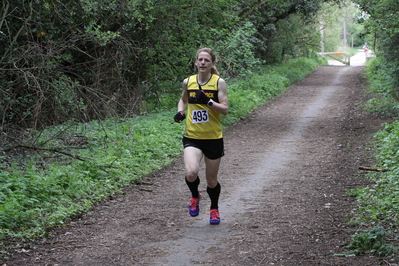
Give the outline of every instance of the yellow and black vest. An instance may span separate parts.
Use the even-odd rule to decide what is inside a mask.
[[[219,113],[213,110],[205,104],[198,104],[195,100],[196,92],[201,88],[209,98],[218,103],[218,83],[220,76],[213,74],[208,82],[204,85],[200,86],[197,79],[197,75],[190,76],[188,79],[187,91],[188,89],[188,109],[187,113],[186,126],[184,134],[185,137],[195,139],[218,139],[222,138],[222,126]]]

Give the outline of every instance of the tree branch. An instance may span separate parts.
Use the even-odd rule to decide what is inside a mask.
[[[63,151],[62,148],[44,148],[35,146],[23,145],[18,145],[13,147],[5,149],[2,151],[6,152],[19,148],[23,148],[38,151],[48,151],[56,153],[59,153],[73,158],[81,161],[85,161],[87,160],[79,156]]]
[[[384,172],[388,171],[388,169],[378,168],[370,167],[362,166],[357,167],[361,170],[375,171],[380,172]]]
[[[23,24],[18,31],[14,36],[14,37],[11,42],[9,46],[9,49],[5,52],[0,61],[1,62],[3,62],[5,58],[8,54],[11,49],[13,49],[13,46],[16,42],[21,33],[25,27],[30,21],[32,17],[33,13],[33,11],[32,2],[29,3],[30,10],[29,15],[25,20]],[[4,17],[5,19],[5,14]]]
[[[0,29],[1,29],[6,17],[9,7],[9,3],[8,1],[4,1],[3,4],[3,12],[0,22]]]

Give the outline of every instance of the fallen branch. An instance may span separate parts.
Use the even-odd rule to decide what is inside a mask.
[[[363,166],[359,166],[360,171],[361,170],[374,171],[381,172],[385,172],[389,170],[387,169],[379,168],[369,167]]]
[[[86,161],[85,159],[77,155],[72,154],[64,151],[58,148],[44,148],[35,146],[23,145],[18,145],[11,148],[10,148],[3,150],[6,152],[14,149],[21,148],[29,149],[37,151],[47,151],[51,152],[58,153],[68,156],[81,161]]]
[[[86,158],[64,151],[63,148],[49,148],[33,146],[25,145],[18,145],[7,149],[1,150],[6,152],[19,148],[29,149],[37,151],[47,151],[60,154],[71,157],[71,158],[85,162],[88,160],[95,160],[92,158],[86,157]],[[120,167],[112,166],[112,164],[110,165],[104,165],[102,166],[98,165],[99,169],[100,169],[105,172],[108,173],[107,169],[120,169]],[[70,148],[77,148],[75,147],[67,147]],[[77,147],[78,150],[81,147]]]
[[[136,183],[134,184],[139,185],[146,185],[150,186],[154,184],[153,183],[140,180],[138,180],[134,182]]]
[[[138,189],[141,191],[150,192],[154,192],[153,191],[152,189],[140,188]]]

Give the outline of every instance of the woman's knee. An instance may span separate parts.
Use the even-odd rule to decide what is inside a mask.
[[[217,178],[207,178],[207,186],[210,188],[215,188],[217,186],[218,182]]]
[[[195,167],[191,168],[189,167],[187,168],[186,169],[186,177],[188,181],[192,182],[197,178],[199,171],[200,170]]]

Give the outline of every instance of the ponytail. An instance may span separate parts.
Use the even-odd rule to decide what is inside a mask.
[[[216,66],[213,66],[211,70],[211,74],[214,74],[220,76],[220,74],[217,69]]]

